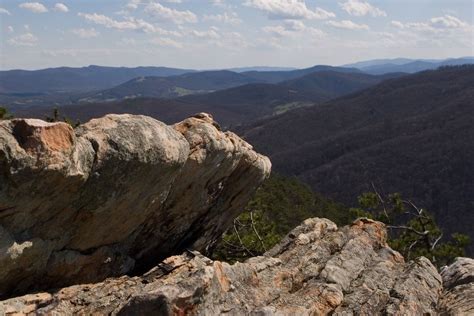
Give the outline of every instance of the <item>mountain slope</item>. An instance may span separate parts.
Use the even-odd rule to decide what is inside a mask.
[[[362,72],[358,69],[354,68],[337,67],[322,65],[317,65],[312,67],[303,69],[299,69],[291,71],[265,71],[267,72],[253,71],[243,72],[243,74],[260,82],[267,83],[277,83],[298,78],[311,73],[329,71],[341,72],[348,73],[358,73]]]
[[[239,73],[243,72],[256,71],[290,71],[297,70],[297,68],[287,67],[281,67],[263,66],[255,66],[251,67],[241,67],[225,69],[227,70]]]
[[[427,70],[431,70],[436,69],[442,66],[454,66],[468,64],[474,64],[474,57],[465,57],[463,58],[450,59],[442,60],[413,60],[406,62],[401,62],[401,60],[391,60],[386,63],[378,63],[370,64],[366,66],[362,66],[358,68],[367,73],[374,74],[381,74],[397,72],[413,73],[422,71]]]
[[[412,198],[420,205],[433,211],[448,233],[459,230],[474,237],[471,225],[474,220],[472,209],[474,202],[474,128],[474,66],[444,68],[436,71],[429,71],[384,82],[372,88],[315,107],[298,109],[254,124],[241,130],[241,134],[260,151],[270,156],[275,170],[291,175],[295,175],[310,184],[312,188],[334,199],[351,205],[355,205],[357,195],[371,189],[372,182],[384,192],[401,192],[407,197]]]
[[[312,73],[299,78],[282,82],[278,84],[268,84],[262,83],[250,84],[206,94],[184,96],[178,100],[193,104],[200,104],[206,107],[225,108],[235,112],[245,113],[248,114],[248,119],[240,122],[242,123],[254,120],[259,117],[270,116],[277,113],[281,113],[295,107],[307,106],[327,101],[331,99],[369,87],[389,78],[401,76],[403,74],[393,74],[381,76],[377,76],[360,73],[343,73],[332,71],[321,71]],[[221,121],[228,122],[227,118],[221,118]],[[233,121],[234,124],[239,122]]]
[[[118,100],[128,98],[145,97],[168,98],[173,98],[191,94],[198,94],[236,87],[252,83],[276,83],[302,77],[309,74],[322,72],[335,71],[346,73],[356,73],[360,71],[354,69],[325,66],[316,66],[311,68],[289,71],[261,71],[235,72],[227,70],[207,71],[188,73],[177,76],[172,76],[164,78],[152,77],[142,77],[136,78],[113,88],[83,97],[80,101],[93,101]],[[323,92],[319,91],[317,93],[321,94]]]
[[[32,71],[18,70],[0,71],[0,93],[47,93],[87,91],[104,89],[109,88],[140,76],[166,76],[177,75],[192,72],[192,70],[161,67],[138,67],[134,68],[118,67],[88,66],[89,67],[75,68],[68,67],[52,68]]]
[[[395,73],[378,76],[361,73],[330,71],[317,71],[296,79],[286,81],[279,84],[281,86],[291,89],[296,92],[302,91],[312,96],[319,101],[325,101],[336,97],[354,92],[371,86],[381,82],[381,81],[399,77],[405,75],[402,73]]]
[[[391,59],[380,59],[366,60],[344,65],[342,67],[356,68],[361,69],[367,67],[386,64],[390,64],[401,65],[409,63],[413,61],[414,61],[414,59],[404,58],[395,58]]]
[[[138,97],[148,97],[169,98],[178,97],[182,95],[208,92],[218,90],[229,88],[257,81],[242,74],[224,70],[220,71],[209,71],[189,73],[178,76],[162,77],[140,77],[129,81],[113,88],[91,95],[88,99],[98,100],[119,99]]]

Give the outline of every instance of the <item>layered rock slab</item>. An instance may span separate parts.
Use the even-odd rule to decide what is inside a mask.
[[[225,229],[229,219],[240,212],[250,196],[270,172],[270,160],[253,151],[251,146],[230,132],[223,133],[209,115],[203,113],[170,127],[147,116],[121,115],[109,115],[89,122],[74,130],[66,123],[49,123],[39,120],[20,119],[0,122],[0,298],[37,289],[43,289],[77,283],[92,282],[149,268],[160,259],[187,248],[206,252]]]
[[[327,219],[312,218],[296,228],[279,244],[263,256],[252,258],[243,263],[230,264],[211,260],[194,251],[188,251],[181,255],[170,257],[142,276],[111,278],[101,283],[72,286],[50,293],[36,293],[0,302],[0,314],[39,314],[50,315],[67,314],[148,315],[302,315],[435,315],[442,313],[457,315],[451,311],[441,310],[439,303],[447,292],[443,288],[443,279],[431,262],[424,257],[408,263],[396,252],[387,246],[385,228],[382,223],[364,219],[355,221],[352,225],[340,228]],[[455,263],[448,271],[460,271],[459,265],[464,269],[462,275],[472,274],[472,267]],[[455,279],[447,275],[461,275],[456,273],[443,273],[444,283]],[[473,306],[469,300],[464,300],[464,312]]]
[[[457,260],[451,265],[442,269],[441,274],[444,286],[444,291],[439,303],[439,309],[441,313],[451,315],[474,315],[474,259],[470,258],[457,258]]]

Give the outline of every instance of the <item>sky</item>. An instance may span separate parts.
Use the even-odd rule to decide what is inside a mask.
[[[282,66],[303,68],[318,64],[339,65],[369,59],[402,57],[438,59],[474,55],[474,4],[473,0],[234,0],[90,0],[32,1],[0,0],[0,69],[38,69],[62,66],[77,67],[91,65],[118,66],[162,66],[199,69],[212,69],[251,66]]]

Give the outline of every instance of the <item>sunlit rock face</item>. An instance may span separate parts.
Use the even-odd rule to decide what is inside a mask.
[[[201,113],[173,126],[168,126],[150,117],[130,115],[108,115],[84,124],[74,130],[66,123],[48,123],[40,120],[20,119],[0,122],[0,298],[34,290],[102,280],[108,277],[143,271],[155,265],[159,260],[188,248],[206,253],[226,228],[232,218],[239,214],[256,188],[270,173],[270,163],[267,158],[254,152],[251,146],[230,132],[223,132],[209,114]]]

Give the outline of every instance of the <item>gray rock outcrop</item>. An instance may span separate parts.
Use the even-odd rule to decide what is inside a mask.
[[[444,291],[439,303],[439,308],[442,313],[450,315],[474,315],[474,259],[470,258],[457,258],[457,260],[451,265],[442,269],[441,274],[443,279]]]
[[[194,251],[188,251],[181,255],[169,257],[142,276],[111,278],[99,283],[71,286],[51,293],[43,292],[10,299],[0,303],[0,314],[11,315],[70,315],[74,314],[125,315],[366,315],[470,315],[473,309],[472,293],[464,290],[467,285],[472,290],[473,259],[460,258],[440,275],[430,261],[423,257],[406,263],[401,255],[386,245],[386,229],[382,223],[361,219],[348,226],[339,228],[329,220],[312,218],[293,230],[282,242],[262,256],[252,258],[243,263],[228,264],[224,262],[213,261]]]
[[[66,123],[48,123],[40,120],[20,119],[0,122],[0,297],[22,294],[28,291],[103,280],[108,277],[145,271],[161,259],[189,248],[206,253],[235,216],[241,211],[254,191],[270,172],[270,160],[253,151],[251,146],[231,132],[222,132],[209,115],[201,113],[171,127],[146,116],[110,115],[89,122],[74,130]]]

